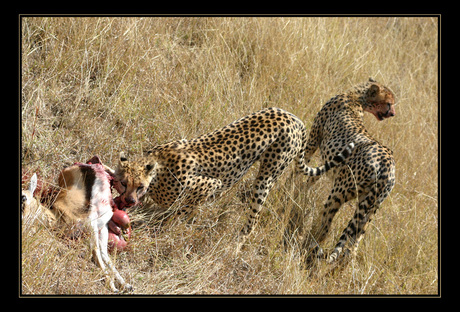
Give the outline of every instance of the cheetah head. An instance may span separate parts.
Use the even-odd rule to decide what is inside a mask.
[[[389,89],[371,80],[371,83],[364,95],[364,103],[363,107],[364,111],[370,112],[380,121],[395,116],[395,98],[393,92]]]
[[[156,174],[158,163],[150,159],[142,158],[138,160],[130,161],[121,152],[118,166],[115,171],[114,186],[117,191],[122,195],[120,196],[122,203],[126,206],[132,206],[138,204],[143,195],[147,192],[150,183]]]

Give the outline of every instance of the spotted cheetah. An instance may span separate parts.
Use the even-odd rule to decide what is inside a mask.
[[[314,120],[305,149],[305,160],[307,164],[314,153],[319,148],[321,152],[322,160],[326,162],[332,160],[335,154],[351,142],[355,142],[355,149],[347,160],[341,165],[336,167],[333,172],[333,186],[322,211],[320,223],[312,231],[313,236],[306,243],[308,248],[313,250],[312,254],[322,255],[322,251],[319,245],[323,242],[329,231],[333,218],[344,203],[358,197],[358,205],[352,218],[343,232],[334,250],[327,259],[330,263],[339,257],[347,242],[352,246],[351,252],[355,253],[369,223],[377,210],[389,194],[395,183],[395,163],[392,151],[375,140],[364,127],[363,118],[363,111],[372,113],[380,121],[395,116],[395,98],[393,92],[388,88],[370,78],[369,81],[331,99],[324,105]],[[307,184],[312,185],[318,178],[313,176]],[[347,249],[344,251],[347,255],[351,250]]]
[[[292,161],[296,159],[299,170],[308,176],[318,176],[337,166],[349,156],[354,146],[350,140],[343,149],[322,166],[315,168],[307,167],[304,161],[306,146],[307,130],[299,118],[288,112],[278,108],[267,108],[242,118],[222,128],[190,140],[182,140],[156,146],[146,156],[130,162],[122,153],[115,171],[115,180],[114,187],[120,192],[122,202],[129,206],[136,204],[145,193],[160,207],[168,208],[175,204],[179,206],[178,214],[188,214],[197,206],[213,197],[220,195],[239,181],[256,161],[260,162],[259,172],[254,183],[250,211],[245,225],[238,236],[237,252],[256,224],[262,207],[272,186]]]

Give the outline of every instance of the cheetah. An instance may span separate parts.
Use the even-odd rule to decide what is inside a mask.
[[[395,163],[392,151],[375,140],[365,128],[363,121],[363,111],[370,112],[380,121],[395,116],[395,96],[390,89],[370,78],[366,83],[357,86],[348,92],[335,96],[326,103],[315,117],[305,149],[305,160],[307,164],[314,153],[319,147],[321,154],[322,160],[326,162],[332,160],[336,152],[342,149],[351,142],[355,142],[355,147],[350,157],[332,171],[333,181],[333,186],[321,212],[321,221],[312,232],[313,236],[306,243],[306,247],[313,251],[311,255],[324,256],[320,244],[325,240],[335,215],[344,203],[358,197],[358,205],[352,218],[343,232],[333,251],[328,258],[328,263],[336,260],[342,252],[349,255],[350,249],[343,249],[348,242],[352,247],[351,252],[355,254],[368,225],[377,210],[390,193],[395,183]],[[317,181],[317,177],[312,177],[308,183],[309,187]],[[309,260],[314,259],[310,255]]]
[[[166,209],[174,205],[179,205],[178,214],[188,215],[199,205],[210,199],[221,195],[239,181],[256,161],[260,162],[259,171],[254,183],[252,197],[246,223],[237,236],[237,253],[257,223],[259,214],[271,188],[292,161],[296,159],[299,170],[309,176],[318,176],[335,167],[345,160],[353,150],[354,145],[351,141],[344,145],[343,149],[322,166],[315,168],[307,167],[304,161],[306,145],[307,131],[302,121],[293,114],[278,108],[267,108],[242,118],[222,128],[190,140],[181,140],[160,145],[147,152],[145,156],[130,162],[122,152],[116,169],[114,186],[121,195],[122,204],[129,206],[136,205],[144,194],[160,207]]]

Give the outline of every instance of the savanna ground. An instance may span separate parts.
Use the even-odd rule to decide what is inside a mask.
[[[438,247],[438,17],[291,17],[228,18],[114,17],[21,17],[21,152],[22,175],[29,176],[36,171],[43,186],[54,185],[58,173],[63,167],[76,161],[84,162],[97,153],[108,166],[115,166],[120,150],[136,156],[154,145],[180,139],[189,139],[223,126],[245,115],[266,107],[276,106],[294,113],[309,127],[315,115],[328,99],[371,77],[389,86],[397,95],[396,117],[380,122],[367,113],[364,121],[371,134],[379,141],[393,150],[397,166],[395,187],[369,227],[356,256],[336,266],[320,262],[310,270],[302,265],[300,232],[307,231],[312,216],[314,223],[331,187],[330,179],[324,178],[308,190],[304,186],[306,177],[285,174],[270,193],[258,226],[238,258],[233,256],[234,237],[244,222],[245,198],[257,169],[257,164],[235,188],[215,202],[202,206],[198,215],[189,223],[174,218],[159,226],[147,209],[130,211],[131,219],[138,222],[130,243],[131,251],[113,255],[116,265],[123,277],[135,287],[135,294],[439,294]],[[21,233],[21,294],[109,294],[100,271],[92,261],[87,239],[69,241],[57,237],[53,231],[42,227],[35,233],[25,226]],[[354,212],[355,201],[344,206],[335,219],[331,234],[324,247],[330,250]],[[317,154],[312,164],[321,164]]]

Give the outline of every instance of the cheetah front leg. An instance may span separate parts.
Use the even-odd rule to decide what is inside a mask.
[[[222,184],[221,180],[207,176],[199,175],[189,175],[186,181],[186,187],[183,188],[181,194],[170,208],[170,213],[168,213],[167,218],[170,216],[177,216],[180,221],[186,224],[193,224],[194,219],[200,209],[195,209],[208,200],[212,200],[218,193],[219,195],[222,188]],[[190,251],[195,249],[193,243],[188,245],[188,250],[187,254],[188,256]]]
[[[175,201],[178,203],[183,202],[177,214],[184,217],[188,219],[192,218],[196,213],[195,208],[202,203],[207,201],[219,191],[222,187],[222,183],[220,179],[210,177],[201,175],[192,175],[188,177],[186,184],[186,188],[183,190],[183,194]]]

